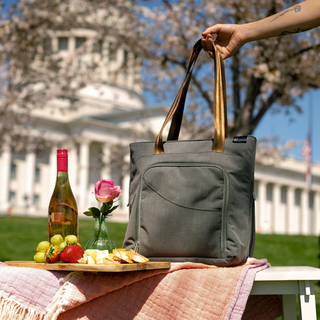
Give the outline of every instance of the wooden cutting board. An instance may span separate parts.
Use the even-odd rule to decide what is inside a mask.
[[[46,270],[55,271],[76,271],[99,272],[118,272],[139,271],[144,270],[165,269],[170,268],[171,264],[170,262],[155,262],[151,261],[144,263],[125,264],[115,265],[103,265],[89,264],[67,263],[38,263],[34,261],[4,261],[9,266],[22,267],[26,267]]]

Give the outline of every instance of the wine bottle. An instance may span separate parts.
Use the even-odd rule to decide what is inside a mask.
[[[76,235],[79,242],[78,217],[78,211],[76,201],[71,189],[68,177],[68,153],[66,149],[57,149],[57,177],[55,187],[49,204],[48,223],[48,236],[50,241],[52,236],[60,233],[64,239],[68,235]]]

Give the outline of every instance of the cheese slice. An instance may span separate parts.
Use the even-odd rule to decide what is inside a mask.
[[[87,258],[82,258],[78,260],[78,263],[85,264],[87,264]]]
[[[87,263],[90,264],[95,264],[95,261],[91,256],[90,254],[87,258]]]

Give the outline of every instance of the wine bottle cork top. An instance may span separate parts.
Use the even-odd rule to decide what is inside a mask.
[[[68,150],[66,149],[57,149],[57,157],[60,158],[68,158]]]
[[[67,172],[68,170],[68,154],[67,149],[57,149],[57,168],[58,172]]]

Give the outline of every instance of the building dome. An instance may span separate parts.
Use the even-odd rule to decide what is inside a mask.
[[[126,88],[112,85],[104,83],[92,83],[81,89],[78,94],[79,99],[94,102],[101,105],[106,106],[110,104],[115,105],[122,109],[129,110],[141,109],[145,107],[145,99],[141,95],[134,91]]]

